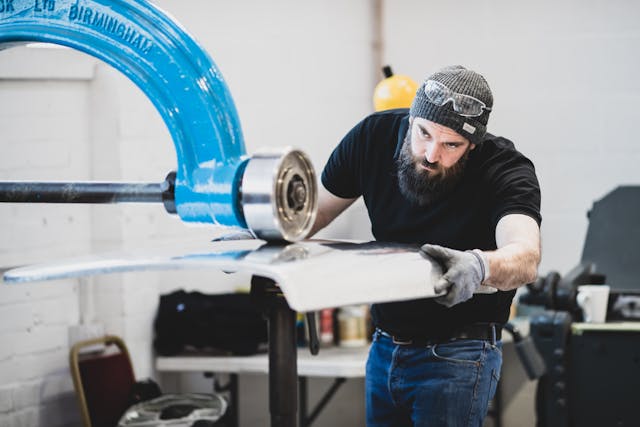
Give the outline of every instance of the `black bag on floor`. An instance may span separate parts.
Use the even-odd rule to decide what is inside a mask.
[[[238,355],[247,355],[262,352],[266,349],[267,337],[267,322],[249,294],[238,293],[211,295],[198,292],[187,292],[180,290],[161,296],[157,314],[154,324],[155,335],[154,348],[159,355],[166,356],[175,355],[184,351],[189,347],[199,350],[211,349]]]

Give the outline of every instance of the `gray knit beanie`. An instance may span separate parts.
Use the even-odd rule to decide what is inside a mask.
[[[410,115],[420,117],[434,122],[452,129],[469,140],[473,144],[480,144],[485,134],[490,110],[483,109],[481,115],[474,117],[465,117],[455,112],[451,101],[439,106],[432,103],[427,97],[424,90],[427,81],[432,80],[442,83],[452,91],[457,93],[471,96],[481,101],[490,109],[493,105],[493,97],[488,84],[482,75],[458,65],[443,68],[428,76],[418,89],[410,109]]]

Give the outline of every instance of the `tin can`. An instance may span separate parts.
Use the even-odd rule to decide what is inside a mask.
[[[359,305],[357,306],[349,306],[341,308],[338,315],[339,331],[339,345],[343,347],[358,347],[367,345],[366,332],[366,315],[367,305]]]

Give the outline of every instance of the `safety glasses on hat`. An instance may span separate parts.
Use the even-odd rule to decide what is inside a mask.
[[[426,80],[424,87],[424,92],[430,102],[438,106],[445,105],[447,102],[452,101],[454,111],[460,115],[466,117],[476,117],[482,115],[483,110],[491,111],[491,107],[487,107],[485,103],[474,97],[454,92],[445,85],[435,80]]]

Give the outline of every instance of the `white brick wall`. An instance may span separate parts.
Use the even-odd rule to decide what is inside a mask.
[[[60,68],[53,66],[43,67],[37,56],[26,54],[24,49],[13,49],[0,54],[0,128],[3,154],[0,158],[0,180],[32,179],[37,180],[86,180],[89,176],[88,149],[87,82],[92,76],[93,62],[67,50],[39,50],[41,60],[62,64]],[[79,420],[68,367],[68,327],[78,322],[79,314],[76,280],[62,280],[44,284],[0,285],[0,370],[0,425],[13,427],[47,425],[58,426],[77,425]],[[0,209],[0,268],[86,252],[90,247],[90,211],[88,207],[74,209],[67,206],[4,205]]]
[[[78,322],[77,287],[75,281],[66,280],[42,284],[13,285],[0,287],[0,340],[3,344],[0,348],[0,425],[4,426],[73,425],[78,424],[77,408],[68,369],[68,326]]]

